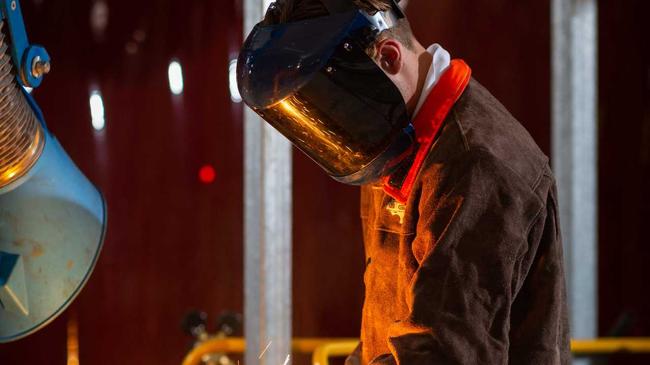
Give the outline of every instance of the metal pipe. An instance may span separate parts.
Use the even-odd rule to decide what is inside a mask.
[[[245,208],[244,239],[245,243],[244,258],[244,307],[244,330],[248,347],[245,357],[246,364],[283,364],[290,350],[291,332],[291,267],[292,239],[291,235],[292,219],[292,151],[290,143],[250,109],[245,108],[244,118],[245,160],[245,178],[244,199]],[[244,0],[244,34],[246,35],[263,16],[269,1],[259,0]],[[260,359],[258,355],[266,349],[265,356]]]
[[[597,96],[597,18],[598,5],[596,0],[553,0],[551,4],[552,22],[552,162],[557,181],[560,213],[564,245],[572,337],[591,338],[597,336],[597,286],[598,282],[597,269],[597,118],[596,114]],[[581,360],[582,365],[588,362]]]

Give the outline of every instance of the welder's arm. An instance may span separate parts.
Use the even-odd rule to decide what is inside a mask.
[[[455,186],[451,192],[423,192],[425,203],[420,205],[420,219],[428,220],[418,231],[412,248],[420,266],[411,280],[408,302],[411,315],[391,326],[387,343],[390,353],[375,357],[371,365],[398,364],[502,364],[508,362],[510,352],[516,351],[515,346],[520,346],[525,352],[538,345],[542,352],[548,350],[556,355],[558,314],[557,291],[562,292],[561,253],[553,252],[553,257],[543,257],[548,254],[547,241],[554,247],[559,238],[555,228],[555,215],[552,207],[548,207],[516,176],[494,163],[482,159]],[[533,331],[541,332],[541,326],[547,324],[552,328],[544,328],[545,334],[522,334],[531,338],[512,344],[508,335],[521,328],[511,328],[512,316],[518,316],[517,322],[530,323]],[[539,292],[540,301],[516,304],[518,290],[531,285]],[[529,364],[559,363],[548,359],[545,352],[537,361],[523,361]],[[551,344],[543,343],[552,337]],[[538,277],[545,278],[532,283]]]

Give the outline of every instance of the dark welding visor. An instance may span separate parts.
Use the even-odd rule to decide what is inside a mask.
[[[336,179],[345,183],[360,184],[375,180],[386,173],[392,159],[408,149],[412,142],[412,133],[404,101],[398,89],[365,51],[381,31],[389,28],[398,20],[392,11],[370,15],[358,10],[334,15],[279,25],[257,25],[247,39],[240,54],[238,64],[238,83],[243,101]]]

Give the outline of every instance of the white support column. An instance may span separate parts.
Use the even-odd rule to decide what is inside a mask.
[[[552,162],[558,185],[561,223],[563,235],[570,306],[572,336],[576,338],[592,338],[597,336],[597,193],[597,27],[598,0],[552,0]]]
[[[262,364],[277,365],[284,364],[290,352],[292,308],[291,298],[292,210],[292,152],[290,143],[270,126],[262,121],[251,109],[245,108],[244,118],[245,160],[244,172],[245,176],[244,202],[245,208],[244,293],[244,328],[247,347],[245,357],[245,364],[250,365]],[[244,37],[248,34],[255,24],[262,19],[264,12],[270,0],[244,0]]]

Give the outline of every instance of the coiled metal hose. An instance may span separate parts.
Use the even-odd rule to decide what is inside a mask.
[[[26,174],[39,158],[44,146],[44,132],[41,125],[20,89],[13,66],[11,57],[8,53],[9,48],[5,39],[5,35],[2,29],[4,22],[0,22],[0,189],[7,186]]]

